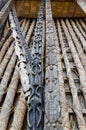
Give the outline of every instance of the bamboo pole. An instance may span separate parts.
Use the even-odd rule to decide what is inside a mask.
[[[76,85],[75,85],[72,74],[69,61],[67,55],[65,47],[62,36],[62,34],[59,21],[57,21],[58,30],[59,34],[59,37],[61,45],[63,55],[65,64],[66,66],[67,76],[69,80],[69,84],[71,89],[71,92],[73,100],[73,109],[76,115],[78,123],[79,129],[80,130],[86,130],[86,126],[84,118],[82,113],[82,109],[80,105],[80,102],[78,97]]]
[[[65,87],[64,82],[64,76],[62,67],[62,63],[61,59],[62,57],[60,53],[60,50],[59,43],[56,31],[55,23],[53,24],[54,28],[54,33],[55,37],[54,40],[55,38],[55,42],[57,49],[57,54],[58,68],[58,75],[59,83],[60,91],[60,95],[61,99],[60,97],[61,103],[61,112],[62,122],[63,130],[71,130],[70,126],[69,115],[69,109],[67,104],[66,93],[65,95],[65,90],[64,85]]]
[[[85,39],[86,39],[86,34],[83,29],[78,20],[76,20],[76,23],[78,27]]]
[[[22,33],[24,29],[26,24],[26,19],[24,19],[21,29],[22,31]]]
[[[23,33],[24,38],[25,37],[27,33],[29,26],[30,22],[29,19],[26,23]]]
[[[3,60],[0,65],[0,79],[1,79],[5,69],[14,51],[14,45],[12,44],[6,54]]]
[[[12,78],[11,82],[9,86],[5,100],[3,106],[1,110],[0,117],[0,130],[7,130],[7,126],[9,119],[11,111],[12,113],[13,108],[13,104],[15,96],[17,89],[17,88],[19,81],[19,75],[17,67],[16,67]]]
[[[0,28],[3,22],[4,22],[8,15],[10,10],[11,10],[13,2],[12,0],[8,0],[4,6],[0,11]]]
[[[13,121],[10,129],[8,130],[21,130],[23,123],[24,119],[27,106],[27,105],[23,92],[20,96],[18,103],[15,109],[14,114]]]
[[[3,77],[2,78],[0,86],[0,103],[2,100],[3,96],[6,92],[8,85],[8,83],[11,77],[11,74],[15,66],[16,61],[16,57],[14,52],[13,55],[14,56],[12,56],[10,61],[7,67]]]
[[[30,28],[27,33],[26,40],[27,44],[28,43],[30,42],[31,35],[32,35],[35,24],[35,20],[34,19],[30,27]]]
[[[20,25],[22,25],[22,24],[24,20],[25,19],[21,19],[20,21]]]
[[[9,37],[11,34],[11,30],[9,28],[8,31],[5,33],[0,42],[0,51],[3,45]]]
[[[66,26],[64,22],[62,21],[61,21],[63,29],[64,29],[65,34],[68,41],[68,44],[71,50],[74,61],[76,65],[77,69],[79,73],[80,82],[81,84],[80,88],[82,91],[85,99],[86,101],[86,74],[84,69],[82,65],[78,55],[76,51],[75,47],[71,38],[68,31]],[[66,24],[68,24],[68,22],[66,19]]]
[[[70,34],[69,37],[71,36],[73,40],[74,44],[76,47],[80,58],[86,72],[86,62],[85,58],[86,60],[86,55],[85,55],[81,45],[74,32],[69,22],[67,22],[68,29]]]
[[[79,40],[80,40],[83,47],[84,51],[86,51],[86,41],[82,34],[81,33],[78,29],[77,27],[73,21],[72,19],[71,21],[72,27],[73,27],[77,35]]]
[[[1,62],[7,50],[8,50],[11,43],[13,39],[11,35],[6,41],[2,48],[0,52],[0,62]]]
[[[79,21],[84,30],[86,31],[86,24],[80,19]]]

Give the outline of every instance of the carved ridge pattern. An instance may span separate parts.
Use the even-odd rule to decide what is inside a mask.
[[[42,64],[41,60],[42,56],[42,42],[43,26],[43,19],[44,9],[44,5],[45,1],[43,0],[41,0],[41,4],[40,9],[38,16],[37,22],[35,30],[35,35],[33,44],[32,55],[32,60],[33,58],[31,65],[32,70],[31,75],[31,82],[30,93],[30,97],[28,99],[28,106],[29,104],[28,110],[27,117],[29,128],[31,130],[42,130],[43,128],[43,93],[42,89],[43,91],[42,76]]]
[[[10,16],[10,21],[14,22],[11,26],[13,31],[13,36],[15,40],[15,46],[16,54],[18,58],[19,64],[18,62],[19,69],[20,67],[20,72],[21,80],[23,88],[24,93],[28,100],[27,99],[28,106],[28,110],[27,117],[28,125],[30,130],[42,130],[43,128],[43,109],[42,88],[43,90],[42,83],[42,69],[41,64],[42,46],[42,41],[43,25],[43,21],[44,3],[45,3],[44,0],[42,0],[41,3],[40,10],[38,16],[37,22],[35,30],[35,34],[34,45],[32,53],[32,55],[25,40],[23,35],[22,34],[18,20],[15,9],[13,6],[11,13],[13,14],[11,15]],[[24,55],[23,53],[21,56],[22,51],[22,47],[25,53],[27,61],[28,61],[28,68],[30,64],[30,68],[31,72],[30,78],[30,82],[31,86],[29,84],[29,77],[28,73],[26,74],[27,67],[22,65],[22,62],[23,62],[23,64],[26,64],[26,61],[25,61],[21,61],[24,59],[22,59]],[[21,51],[18,52],[16,51],[18,50],[16,47],[17,42],[20,44],[17,47],[19,47],[19,51],[20,49]],[[25,80],[21,77],[23,77],[22,73],[25,73]],[[17,33],[18,35],[18,36],[16,35]],[[24,66],[24,71],[23,69]],[[15,35],[14,33],[15,31]],[[25,85],[26,83],[26,87]],[[14,18],[14,21],[13,20]],[[18,53],[20,54],[17,54]]]
[[[46,0],[46,62],[45,79],[45,121],[44,130],[58,130],[56,129],[62,130],[61,121],[60,116],[61,118],[61,114],[60,97],[60,93],[58,79],[58,67],[57,56],[57,52],[54,36],[54,31],[52,18],[52,14],[50,0]]]
[[[27,42],[26,42],[24,37],[21,31],[18,19],[17,17],[15,8],[13,6],[12,11],[12,13],[16,27],[17,30],[19,35],[22,42],[21,43],[24,49],[24,50],[26,57],[27,60],[29,65],[30,64],[31,66],[31,62],[32,58],[31,55]]]

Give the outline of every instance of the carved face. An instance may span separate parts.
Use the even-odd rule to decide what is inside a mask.
[[[59,89],[58,85],[57,72],[57,66],[54,65],[54,66],[51,65],[47,67],[46,80],[46,84],[45,89],[46,93],[45,97],[47,97],[47,99],[45,99],[45,103],[46,111],[47,119],[50,121],[48,122],[52,122],[52,123],[57,121],[59,117],[60,108],[58,107],[60,106],[59,103]]]

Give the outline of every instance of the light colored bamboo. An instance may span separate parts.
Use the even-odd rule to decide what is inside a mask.
[[[24,20],[25,19],[21,19],[20,22],[20,26],[21,26]]]
[[[18,32],[16,30],[16,26],[12,15],[10,11],[9,17],[11,25],[13,38],[15,39],[15,51],[18,58],[18,64],[20,76],[21,82],[23,89],[23,90],[25,93],[25,97],[29,97],[28,96],[30,93],[29,89],[30,85],[29,81],[29,77],[30,69],[28,64],[28,69],[27,67],[27,63],[24,52],[23,48],[21,44],[21,41],[18,35]]]
[[[27,105],[23,92],[20,96],[18,103],[15,109],[13,120],[11,127],[9,130],[21,130],[23,123],[24,119],[27,106]]]
[[[35,24],[35,20],[34,19],[30,27],[30,28],[27,33],[26,40],[28,44],[30,41],[31,35],[32,35]]]
[[[78,37],[78,39],[80,39],[82,45],[84,50],[86,51],[86,41],[82,34],[81,33],[78,29],[74,22],[73,21],[72,19],[71,21],[72,27],[73,27]]]
[[[21,29],[22,31],[22,33],[24,29],[26,24],[26,19],[24,19]]]
[[[70,35],[71,35],[71,36],[76,47],[80,58],[84,67],[84,68],[86,72],[86,55],[84,54],[84,50],[83,50],[81,45],[74,32],[68,20],[67,24],[68,28],[70,34],[69,36],[68,36],[70,39]]]
[[[23,36],[25,37],[29,27],[30,21],[28,20],[23,31]]]
[[[60,97],[61,105],[61,112],[62,122],[63,130],[71,130],[70,126],[69,115],[69,109],[67,104],[66,93],[65,95],[65,90],[64,85],[65,87],[64,82],[64,76],[62,67],[62,63],[61,59],[62,57],[60,53],[60,50],[59,43],[56,31],[55,23],[53,24],[54,28],[54,34],[55,32],[54,36],[55,34],[54,40],[55,38],[55,42],[57,49],[57,54],[58,68],[58,75],[59,83],[60,91],[60,95],[61,99]]]
[[[74,61],[76,65],[77,69],[79,73],[79,75],[81,86],[80,87],[83,93],[85,99],[86,101],[86,74],[81,62],[78,55],[72,40],[70,36],[69,38],[69,33],[66,26],[65,25],[65,24],[62,20],[62,26],[64,30],[67,40],[68,40],[68,44],[71,50]],[[66,24],[68,24],[68,22],[66,19]]]
[[[86,24],[80,19],[79,21],[81,25],[84,29],[86,32]]]
[[[6,41],[2,48],[0,52],[0,62],[1,62],[6,52],[9,48],[10,44],[11,43],[13,39],[11,35]]]
[[[80,25],[78,20],[76,20],[76,23],[78,27],[85,39],[86,39],[86,34],[83,29],[81,25]]]
[[[69,83],[71,90],[73,101],[73,109],[76,115],[78,123],[79,129],[80,130],[86,130],[86,126],[84,118],[82,112],[82,108],[81,108],[79,99],[76,86],[74,82],[72,74],[70,65],[67,55],[65,47],[63,40],[62,34],[59,21],[57,21],[58,29],[59,36],[62,50],[63,58],[64,56],[64,61],[66,66],[67,76],[69,80]]]
[[[11,82],[9,86],[5,100],[3,106],[1,110],[0,117],[0,130],[7,130],[7,126],[9,119],[11,111],[12,113],[13,108],[13,104],[15,96],[17,89],[17,88],[19,81],[19,77],[18,68],[16,67],[12,78]]]
[[[5,39],[8,34],[10,30],[10,28],[4,35],[1,40],[0,43],[0,49],[1,49],[5,41]],[[8,36],[8,38],[9,38],[9,37]]]
[[[8,83],[11,77],[11,74],[15,66],[16,61],[16,57],[14,52],[13,55],[14,56],[12,56],[10,61],[6,69],[3,77],[2,78],[0,86],[0,103],[2,100],[3,96],[6,92],[8,85]]]
[[[3,60],[0,65],[0,79],[1,79],[5,69],[13,53],[14,49],[14,45],[12,44],[6,54]]]

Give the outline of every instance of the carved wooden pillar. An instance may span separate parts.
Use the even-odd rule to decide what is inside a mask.
[[[58,79],[58,70],[57,51],[54,36],[54,30],[52,18],[52,14],[50,0],[46,0],[46,63],[45,68],[46,66],[45,73],[45,119],[44,130],[62,130],[61,121],[60,116],[61,118],[61,114],[60,99],[60,93]]]

